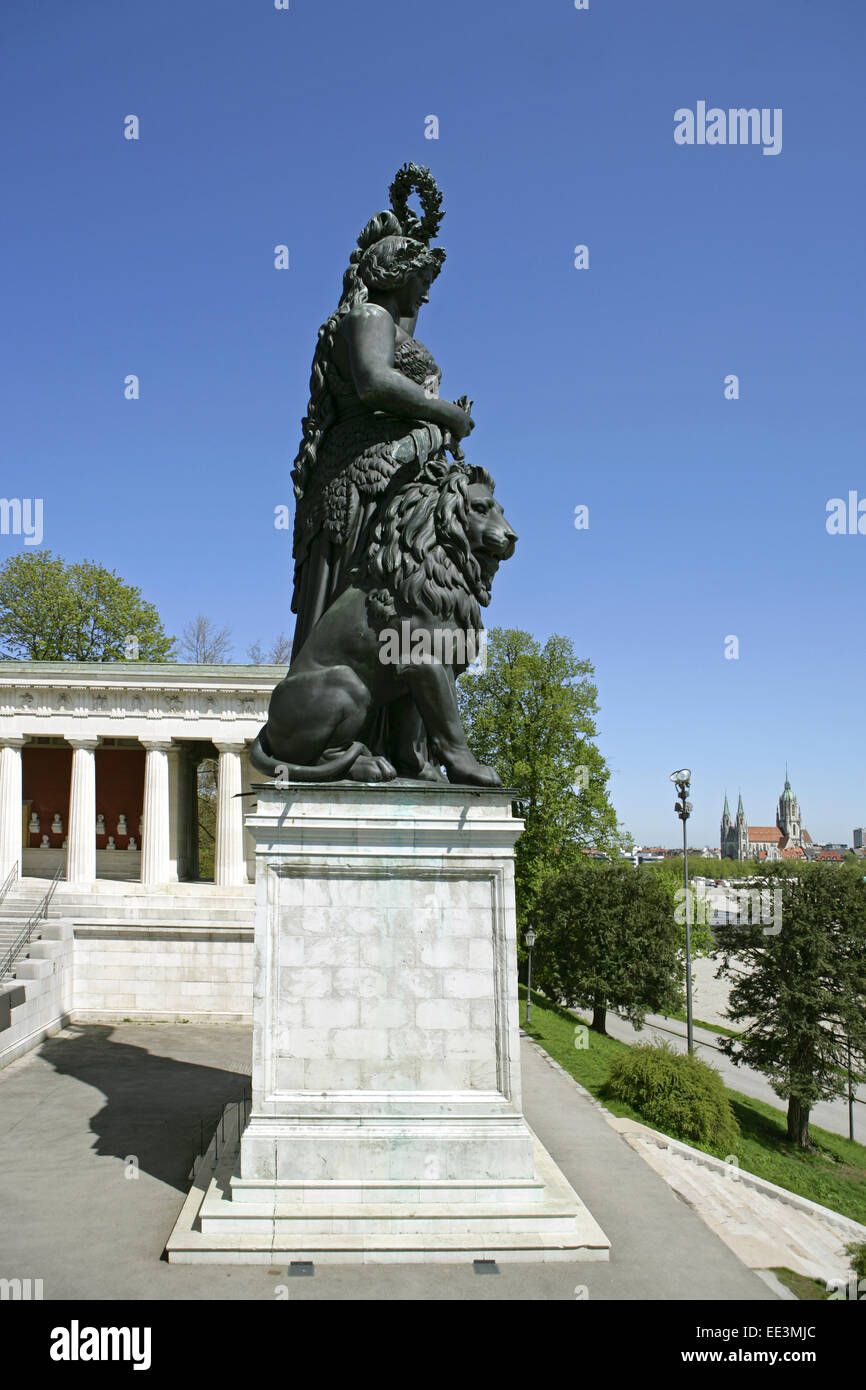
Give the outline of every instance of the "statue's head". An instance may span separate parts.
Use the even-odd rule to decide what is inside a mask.
[[[408,315],[414,314],[426,300],[432,282],[439,275],[446,253],[440,248],[431,248],[423,242],[403,234],[400,223],[393,212],[381,212],[371,219],[358,238],[358,246],[350,258],[355,277],[362,282],[371,298],[379,294],[397,295],[401,301],[401,311]]]
[[[411,317],[426,300],[430,286],[439,273],[445,258],[444,250],[430,247],[430,241],[436,236],[443,216],[440,191],[428,169],[407,163],[397,174],[390,188],[391,208],[376,214],[364,227],[352,254],[344,285],[344,301],[352,299],[359,289],[373,299],[379,294],[397,295],[401,313]],[[417,192],[422,211],[420,218],[409,205],[409,196]]]

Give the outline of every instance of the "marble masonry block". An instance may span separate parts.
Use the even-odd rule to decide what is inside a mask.
[[[294,1115],[307,1087],[287,1087],[277,1080],[296,1073],[283,1062],[315,1062],[316,1091],[345,1091],[345,1062],[359,1062],[367,1079],[354,1096],[359,1116],[377,1109],[371,1093],[413,1089],[416,1093],[493,1091],[519,1109],[513,848],[522,827],[512,816],[507,792],[398,783],[380,787],[339,785],[263,789],[246,825],[256,843],[257,883],[254,1008],[253,1128],[258,1115]],[[459,1049],[449,1049],[447,1035],[459,1034]],[[302,1017],[290,1007],[302,1003]]]
[[[526,1124],[521,1108],[513,851],[523,824],[512,816],[509,791],[401,781],[377,786],[347,783],[256,787],[257,807],[245,819],[256,853],[252,1106],[237,1154],[203,1196],[195,1228],[180,1224],[168,1247],[171,1259],[264,1259],[264,1251],[317,1251],[333,1259],[466,1259],[474,1249],[493,1249],[503,1258],[606,1258],[607,1240]]]

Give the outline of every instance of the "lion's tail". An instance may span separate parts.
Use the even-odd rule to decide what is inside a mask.
[[[348,772],[358,757],[364,750],[364,745],[356,741],[341,754],[325,763],[313,765],[300,765],[275,759],[267,746],[266,729],[263,729],[253,742],[250,751],[250,762],[253,768],[270,777],[284,781],[309,782],[322,782],[338,780]]]

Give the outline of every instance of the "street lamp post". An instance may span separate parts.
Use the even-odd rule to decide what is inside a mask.
[[[683,825],[684,881],[685,901],[686,955],[687,1053],[692,1054],[694,1050],[691,971],[690,902],[688,872],[687,831],[687,821],[693,808],[687,798],[691,774],[689,769],[682,769],[670,775],[670,780],[675,783],[678,799],[674,808]]]
[[[536,937],[535,931],[530,927],[525,933],[525,943],[527,947],[528,955],[527,978],[527,997],[525,1018],[525,1022],[527,1026],[531,1023],[531,982],[532,960],[532,949],[535,943]]]

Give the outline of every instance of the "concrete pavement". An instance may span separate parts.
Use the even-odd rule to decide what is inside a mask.
[[[606,1122],[600,1110],[527,1039],[522,1042],[524,1101],[528,1120],[614,1244],[610,1264],[504,1264],[497,1276],[480,1276],[464,1266],[321,1266],[312,1278],[288,1278],[286,1268],[169,1266],[160,1256],[188,1190],[188,1174],[203,1117],[212,1124],[223,1103],[239,1097],[249,1072],[251,1029],[238,1025],[91,1025],[71,1027],[0,1072],[0,1278],[42,1278],[45,1299],[279,1299],[287,1288],[289,1299],[444,1300],[776,1299],[768,1289]]]

